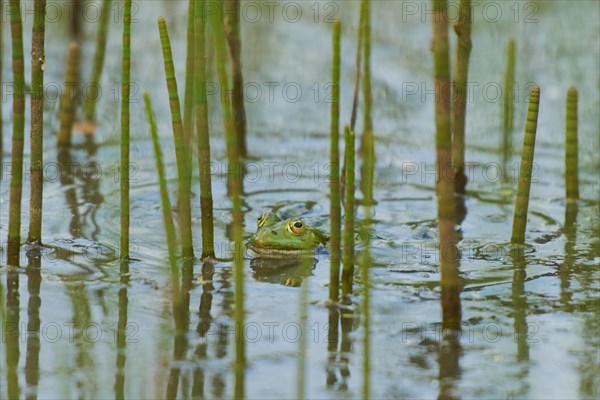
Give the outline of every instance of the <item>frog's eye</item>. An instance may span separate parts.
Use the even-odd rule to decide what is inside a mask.
[[[265,223],[267,219],[267,213],[263,214],[257,219],[257,225],[258,227],[262,227]]]
[[[290,221],[288,224],[288,230],[292,233],[296,235],[300,235],[304,233],[305,229],[305,227],[302,221],[300,220],[296,220],[294,221]]]

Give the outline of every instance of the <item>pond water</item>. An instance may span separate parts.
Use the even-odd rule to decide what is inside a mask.
[[[373,209],[357,208],[358,225],[370,212],[371,390],[372,398],[430,398],[450,396],[470,398],[597,398],[600,394],[599,328],[600,290],[599,114],[600,2],[580,1],[481,2],[473,7],[474,18],[467,120],[468,193],[463,202],[467,213],[461,225],[462,333],[459,343],[442,345],[434,165],[434,137],[430,2],[372,1],[372,81],[376,156]],[[131,263],[129,284],[121,285],[119,271],[119,102],[121,18],[112,19],[98,110],[98,129],[91,143],[79,135],[68,159],[58,155],[54,145],[58,126],[56,92],[62,85],[69,34],[68,15],[47,24],[45,132],[44,249],[37,274],[24,245],[17,277],[20,296],[7,296],[7,267],[0,267],[2,341],[0,347],[0,397],[81,398],[162,398],[174,393],[181,398],[230,398],[234,396],[233,263],[224,260],[212,265],[195,260],[189,298],[189,331],[176,336],[173,319],[170,275],[155,161],[141,93],[148,91],[153,98],[173,203],[177,174],[169,110],[156,18],[164,14],[170,31],[180,94],[184,84],[187,1],[138,2],[132,25],[132,100]],[[281,216],[301,216],[309,224],[329,232],[328,168],[331,55],[331,15],[342,21],[341,119],[349,122],[352,101],[359,1],[316,2],[243,2],[243,60],[250,160],[244,182],[245,238],[253,232],[261,212],[276,209]],[[297,393],[300,336],[306,340],[306,398],[361,398],[363,381],[362,277],[357,273],[353,308],[345,309],[339,343],[329,341],[331,315],[327,306],[330,255],[320,249],[313,264],[267,276],[251,269],[251,257],[245,257],[246,351],[245,389],[247,398],[294,398]],[[541,100],[525,253],[515,257],[509,247],[518,166],[530,83],[541,85]],[[232,257],[228,231],[231,204],[227,195],[225,145],[220,114],[218,84],[209,96],[217,257]],[[579,90],[579,156],[581,201],[568,208],[564,198],[564,116],[566,91],[571,84]],[[508,38],[517,39],[514,147],[506,160],[502,150],[502,92]],[[93,16],[82,26],[82,77],[89,77],[97,24]],[[0,195],[0,227],[3,242],[7,233],[10,154],[4,153]],[[194,167],[193,230],[197,255],[201,250],[198,173]],[[11,81],[9,29],[4,23],[2,83]],[[12,98],[2,102],[4,144],[10,143]],[[23,199],[23,238],[28,227],[29,181],[26,175]],[[25,55],[30,54],[31,14],[25,19]],[[75,173],[72,180],[61,180],[56,172],[73,164]],[[290,275],[305,281],[308,291],[284,284]],[[117,341],[116,326],[126,320],[127,336]],[[301,322],[302,296],[307,295],[307,322]],[[359,257],[365,245],[357,241]],[[213,65],[209,80],[216,83]],[[357,136],[363,131],[359,116]]]

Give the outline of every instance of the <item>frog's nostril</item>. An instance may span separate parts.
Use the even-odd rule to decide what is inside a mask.
[[[274,235],[277,235],[277,231],[273,230],[270,232]]]

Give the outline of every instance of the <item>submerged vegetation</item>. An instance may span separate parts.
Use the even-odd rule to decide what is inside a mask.
[[[583,135],[599,117],[589,110],[596,104],[572,87],[567,90],[564,141],[564,193],[545,202],[549,190],[535,185],[540,165],[533,162],[539,118],[557,110],[539,110],[542,80],[530,86],[520,162],[511,165],[513,130],[521,129],[516,38],[509,38],[506,60],[501,110],[494,102],[502,127],[484,117],[482,101],[470,99],[471,77],[487,73],[473,51],[484,38],[484,23],[471,35],[476,9],[470,0],[459,0],[453,19],[447,0],[432,0],[426,37],[417,46],[402,40],[399,52],[421,58],[430,49],[430,63],[417,68],[433,91],[431,109],[409,98],[403,60],[388,57],[399,43],[385,39],[385,28],[397,28],[377,1],[284,6],[314,11],[313,22],[326,22],[331,30],[306,30],[306,37],[324,41],[317,57],[309,49],[292,61],[286,43],[296,34],[277,25],[248,25],[248,4],[239,0],[190,0],[185,4],[161,2],[151,36],[141,24],[155,5],[126,0],[116,6],[103,0],[95,26],[75,17],[65,65],[57,66],[55,34],[46,34],[46,0],[34,0],[34,23],[27,25],[20,1],[11,0],[1,11],[10,13],[12,102],[8,121],[0,115],[0,129],[12,126],[9,197],[7,222],[0,221],[7,242],[5,284],[0,284],[0,320],[3,329],[0,397],[53,397],[45,388],[76,383],[59,395],[84,398],[107,397],[106,380],[114,379],[114,397],[221,398],[257,398],[265,395],[284,396],[283,385],[299,399],[328,396],[381,397],[415,397],[418,393],[397,378],[396,364],[405,362],[406,381],[424,390],[437,390],[438,398],[506,394],[527,397],[531,389],[518,387],[504,393],[494,381],[491,389],[461,384],[461,373],[482,367],[471,360],[491,349],[504,355],[509,345],[473,338],[474,332],[490,334],[484,318],[492,319],[499,338],[513,335],[519,374],[530,369],[532,341],[532,320],[549,328],[555,308],[586,328],[576,349],[597,348],[597,322],[583,320],[598,310],[593,267],[598,258],[598,199],[590,197],[591,177],[589,151],[579,146],[592,140]],[[269,101],[267,113],[248,99],[248,90],[271,76],[316,76],[331,82],[310,86],[315,103],[289,101],[290,84],[283,85],[285,102]],[[65,297],[72,310],[69,340],[22,340],[22,315],[27,315],[26,333],[40,336],[62,310]],[[515,182],[503,179],[501,189],[489,182],[471,182],[490,167],[476,159],[502,154],[502,172],[515,171]],[[557,302],[528,320],[529,307],[553,295],[527,284],[532,280],[560,291]],[[46,353],[67,354],[79,372],[76,378],[56,377],[65,360],[48,363]],[[31,82],[25,82],[23,26],[31,27]],[[252,252],[255,225],[281,247]],[[113,79],[117,106],[98,107],[104,80]],[[318,158],[311,179],[286,175],[291,167]],[[482,150],[472,143],[487,130],[503,142],[498,148]],[[51,107],[44,85],[49,75],[65,87]],[[321,233],[307,248],[291,248],[288,238],[306,238],[307,232]],[[90,325],[101,332],[109,325],[114,339],[89,340]],[[30,103],[30,153],[24,154],[27,97]],[[47,154],[56,159],[57,185],[47,179]],[[29,213],[21,213],[24,180],[30,178]],[[273,169],[283,165],[283,179],[262,176],[261,165]],[[536,250],[564,234],[566,243],[558,249]],[[578,393],[598,395],[599,387],[583,382]],[[291,67],[276,75],[269,56]],[[82,69],[91,73],[85,90],[78,88]],[[67,208],[56,211],[56,193],[64,193]],[[24,216],[30,224],[26,245],[21,237]],[[108,379],[103,351],[113,351]],[[85,134],[86,152],[80,152],[78,130]],[[326,385],[312,379],[323,368]],[[565,207],[562,227],[553,214]],[[412,4],[404,5],[402,19],[410,16]],[[8,54],[0,50],[0,73]],[[593,375],[600,367],[594,360],[588,363]],[[56,295],[41,305],[46,290]],[[22,253],[27,255],[27,267],[20,269]],[[547,139],[538,145],[553,153]],[[466,346],[465,332],[477,346]],[[27,295],[18,283],[27,278]],[[407,178],[419,174],[422,181],[414,183]],[[60,229],[69,220],[66,238]],[[162,63],[151,65],[161,51]],[[95,39],[94,55],[86,50]],[[513,214],[510,243],[508,218]],[[45,73],[46,58],[54,61]],[[86,124],[75,123],[81,113]]]

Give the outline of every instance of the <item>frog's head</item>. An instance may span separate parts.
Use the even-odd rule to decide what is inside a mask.
[[[251,237],[249,243],[249,247],[258,253],[273,252],[273,253],[295,251],[301,251],[312,250],[321,244],[326,244],[328,238],[326,234],[318,229],[307,226],[300,218],[291,218],[286,220],[282,220],[273,213],[265,213],[258,218],[257,223],[257,230]]]

